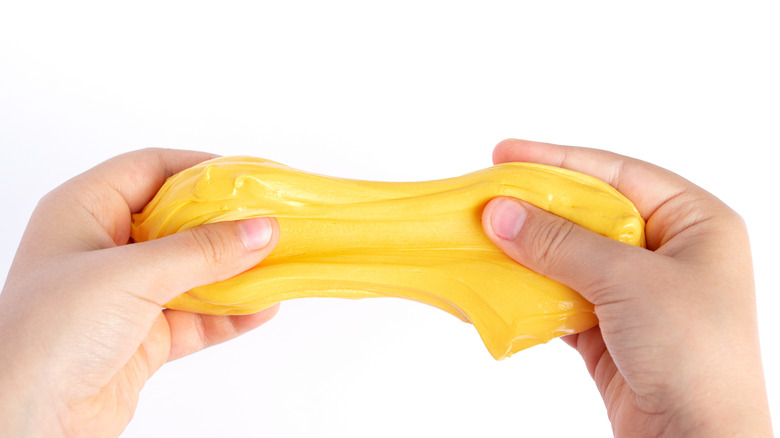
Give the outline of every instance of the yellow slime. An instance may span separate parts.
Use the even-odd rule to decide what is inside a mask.
[[[281,231],[279,243],[270,256],[255,268],[225,281],[193,289],[169,302],[166,307],[208,314],[246,314],[259,311],[279,301],[304,297],[402,297],[436,306],[475,326],[493,357],[499,359],[561,335],[580,332],[598,324],[591,304],[570,288],[528,270],[505,255],[484,235],[480,216],[487,201],[498,196],[515,196],[606,236],[633,245],[644,245],[644,222],[632,203],[609,185],[592,177],[559,168],[529,163],[506,163],[455,178],[415,183],[371,182],[330,177],[303,172],[268,160],[243,156],[212,159],[170,177],[142,212],[133,216],[132,237],[136,241],[146,241],[207,223],[263,216],[277,217]]]

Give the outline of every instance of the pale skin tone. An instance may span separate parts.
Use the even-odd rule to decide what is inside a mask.
[[[232,338],[264,323],[274,315],[277,307],[249,316],[211,316],[161,309],[163,304],[188,289],[231,277],[259,263],[272,250],[279,238],[278,226],[274,219],[254,219],[238,223],[213,224],[155,241],[128,245],[131,212],[138,212],[154,195],[167,176],[214,156],[205,153],[164,150],[145,150],[117,157],[65,183],[40,201],[26,230],[0,298],[0,388],[0,430],[13,437],[118,437],[132,417],[142,386],[166,362]]]
[[[604,400],[615,436],[624,437],[656,436],[751,437],[772,436],[759,348],[751,256],[746,228],[741,218],[714,196],[677,175],[647,163],[603,151],[507,139],[494,149],[494,162],[520,161],[543,163],[590,174],[609,183],[634,202],[646,222],[647,250],[612,241],[532,206],[510,198],[494,199],[486,208],[482,220],[488,236],[513,259],[535,271],[572,287],[594,304],[600,326],[565,338],[582,356]]]
[[[486,234],[512,258],[536,271],[568,285],[594,303],[600,326],[563,339],[580,352],[605,402],[615,436],[772,436],[759,352],[750,248],[741,218],[713,196],[680,177],[650,164],[602,151],[512,140],[497,145],[494,162],[527,161],[555,165],[594,175],[614,186],[635,203],[647,222],[648,249],[627,246],[589,232],[555,216],[511,198],[496,198],[486,206],[483,217]],[[150,242],[129,244],[130,213],[139,211],[152,197],[167,176],[213,156],[204,153],[166,150],[144,150],[117,157],[67,182],[42,199],[30,220],[0,298],[0,430],[19,437],[118,436],[130,420],[143,385],[164,363],[234,337],[264,323],[276,313],[276,306],[254,315],[223,317],[160,309],[165,302],[191,288],[228,278],[257,264],[272,251],[281,234],[275,219],[258,219],[209,225]]]

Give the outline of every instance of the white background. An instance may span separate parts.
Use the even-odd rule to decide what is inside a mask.
[[[2,149],[0,237],[0,275],[4,276],[36,200],[61,182],[114,155],[137,148],[159,146],[266,157],[302,169],[344,177],[404,181],[455,176],[490,165],[492,145],[505,137],[514,137],[601,148],[650,161],[678,172],[722,198],[748,220],[754,251],[763,352],[775,425],[780,421],[780,349],[777,344],[778,272],[778,169],[775,151],[780,144],[779,27],[774,1],[627,2],[571,1],[524,2],[338,1],[263,2],[0,2],[0,145]],[[416,436],[609,436],[611,432],[601,400],[577,354],[558,340],[495,363],[471,326],[433,308],[392,298],[360,301],[311,299],[284,303],[278,316],[265,326],[237,340],[164,366],[148,383],[125,437],[300,436],[377,437]]]

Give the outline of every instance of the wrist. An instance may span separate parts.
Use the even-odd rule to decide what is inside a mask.
[[[677,398],[682,401],[671,415],[669,426],[663,436],[676,437],[773,437],[766,391],[762,371],[759,365],[757,370],[752,367],[741,368],[718,376],[712,374],[700,376],[700,384],[689,388],[689,394]]]
[[[4,347],[0,353],[0,412],[0,430],[4,436],[25,437],[57,437],[62,435],[62,431],[57,421],[56,410],[51,402],[50,393],[47,389],[47,380],[41,366],[41,361],[32,359],[23,354],[25,350],[19,348],[19,344],[25,341],[18,338],[11,339],[7,337],[0,337],[0,344]],[[0,326],[0,333],[14,333]]]
[[[679,415],[664,432],[663,437],[700,437],[704,438],[731,437],[753,437],[757,438],[773,436],[769,414],[765,409],[742,406],[737,411],[728,405],[720,409],[710,409],[706,412],[689,413]],[[697,409],[693,405],[691,409]]]
[[[38,437],[54,437],[63,436],[49,403],[42,399],[43,394],[33,381],[20,378],[14,378],[12,373],[4,373],[0,379],[0,388],[4,388],[0,393],[0,430],[9,436],[29,438]]]

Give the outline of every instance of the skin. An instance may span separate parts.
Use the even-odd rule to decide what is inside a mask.
[[[601,326],[564,339],[580,352],[603,397],[616,436],[772,436],[759,351],[750,250],[744,224],[739,216],[710,194],[678,176],[649,164],[601,151],[507,139],[495,148],[494,162],[527,161],[555,165],[594,175],[613,185],[635,203],[647,221],[648,250],[620,244],[512,198],[498,198],[486,205],[483,220],[487,235],[512,258],[534,270],[574,288],[594,304]],[[214,156],[203,153],[154,149],[121,155],[63,184],[41,200],[29,223],[0,298],[0,429],[14,437],[118,436],[130,421],[142,386],[164,363],[234,337],[264,323],[276,313],[276,306],[254,315],[226,317],[160,309],[169,299],[194,287],[229,278],[259,263],[275,246],[280,232],[273,218],[207,225],[150,242],[128,245],[131,213],[140,211],[170,175]]]
[[[41,200],[32,216],[10,270],[0,298],[0,428],[9,437],[117,437],[131,420],[141,389],[154,372],[167,362],[232,338],[266,322],[277,312],[275,307],[247,316],[211,316],[161,309],[168,300],[192,288],[231,277],[259,263],[272,250],[278,239],[278,224],[271,218],[208,225],[154,241],[128,245],[131,213],[140,211],[170,175],[215,156],[196,152],[165,150],[144,150],[116,157],[63,184]]]
[[[763,437],[772,435],[759,347],[752,263],[747,231],[743,219],[714,196],[677,175],[647,163],[603,151],[507,139],[495,147],[494,163],[513,161],[544,163],[589,174],[604,180],[632,200],[646,221],[647,250],[610,240],[514,198],[496,198],[484,209],[483,222],[487,235],[513,259],[539,273],[572,287],[594,304],[600,323],[596,328],[563,338],[580,353],[604,400],[615,437],[697,436],[706,437]]]

